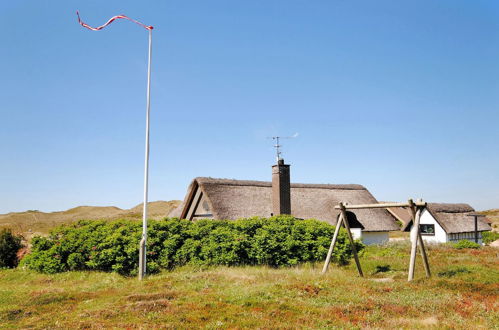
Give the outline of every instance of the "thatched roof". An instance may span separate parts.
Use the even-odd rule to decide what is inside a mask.
[[[247,218],[255,216],[267,217],[271,216],[272,208],[272,195],[271,182],[234,180],[199,177],[194,179],[189,187],[186,198],[181,206],[169,214],[169,216],[180,216],[183,208],[190,203],[189,198],[195,195],[194,189],[200,188],[209,205],[214,219],[230,219]],[[377,203],[377,201],[364,186],[351,184],[346,185],[326,184],[291,184],[291,199],[292,215],[299,218],[309,219],[313,218],[336,224],[338,211],[333,208],[340,202],[345,202],[351,204],[360,204]],[[364,209],[355,211],[358,220],[362,225],[365,231],[390,231],[399,230],[394,218],[384,209]]]
[[[387,208],[388,212],[398,220],[402,223],[402,227],[404,227],[409,224],[409,223],[412,219],[412,216],[409,208],[405,207],[393,207],[391,208]]]
[[[445,213],[468,213],[475,212],[475,211],[470,205],[462,203],[430,203],[429,202],[428,207],[432,212]]]
[[[475,210],[470,205],[462,203],[458,204],[442,203],[428,203],[427,209],[439,224],[448,234],[453,233],[473,232],[475,230],[474,223],[474,217],[470,215],[476,214]],[[478,217],[478,231],[490,231],[491,227],[487,222],[485,217]],[[409,230],[412,225],[412,220],[404,226],[404,230]]]

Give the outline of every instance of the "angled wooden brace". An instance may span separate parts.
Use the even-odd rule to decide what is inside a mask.
[[[341,225],[344,225],[352,248],[352,250],[358,271],[360,276],[363,277],[363,273],[361,267],[354,241],[349,225],[345,207],[343,203],[340,203],[339,205],[341,213],[337,223],[335,231],[326,259],[322,272],[323,274],[327,271],[328,266],[330,262],[331,256],[335,246]]]

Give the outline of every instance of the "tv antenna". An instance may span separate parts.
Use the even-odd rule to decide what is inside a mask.
[[[276,150],[276,159],[278,163],[282,158],[281,156],[282,152],[280,148],[283,146],[280,143],[280,139],[289,139],[296,138],[298,135],[298,133],[296,133],[291,136],[284,136],[286,137],[280,136],[276,136],[268,137],[269,139],[273,139],[275,142],[274,146],[273,146]]]

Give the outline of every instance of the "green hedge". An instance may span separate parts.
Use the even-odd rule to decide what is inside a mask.
[[[176,219],[167,219],[159,221],[148,221],[147,264],[148,274],[188,264],[207,265],[251,265],[288,266],[304,262],[321,261],[325,258],[335,227],[317,220],[301,220],[288,216],[242,219],[236,221],[202,220],[195,222]],[[30,269],[46,273],[54,273],[72,270],[94,270],[115,272],[125,275],[136,275],[138,266],[138,247],[141,236],[141,222],[122,220],[109,222],[103,221],[80,221],[72,225],[63,225],[53,230],[49,237],[35,237],[32,241],[32,252],[22,260],[22,265]],[[352,255],[346,232],[341,230],[332,260],[339,264],[347,264]],[[356,245],[359,252],[365,246],[357,241]]]

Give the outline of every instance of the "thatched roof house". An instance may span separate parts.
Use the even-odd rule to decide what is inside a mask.
[[[432,203],[428,203],[427,207],[421,217],[421,231],[424,239],[428,241],[441,242],[457,241],[463,239],[475,240],[475,218],[476,212],[470,205],[466,204]],[[476,229],[478,233],[478,240],[481,241],[481,232],[490,231],[491,227],[487,222],[485,217],[477,216]],[[412,226],[412,219],[404,223],[403,230],[408,231]],[[398,212],[402,212],[399,208]]]
[[[189,187],[183,203],[175,210],[170,213],[169,217],[179,217],[193,220],[205,218],[218,219],[234,219],[258,216],[263,217],[269,217],[273,215],[273,207],[272,203],[274,191],[271,182],[222,179],[199,177],[193,180]],[[335,184],[290,184],[291,214],[296,217],[305,219],[314,218],[335,225],[339,212],[333,208],[340,202],[345,202],[351,204],[361,204],[378,203],[372,194],[363,186],[352,184],[339,185]],[[386,209],[363,209],[354,211],[357,219],[362,226],[362,231],[364,238],[370,234],[380,239],[381,234],[383,241],[388,239],[387,232],[399,230],[397,223]]]

